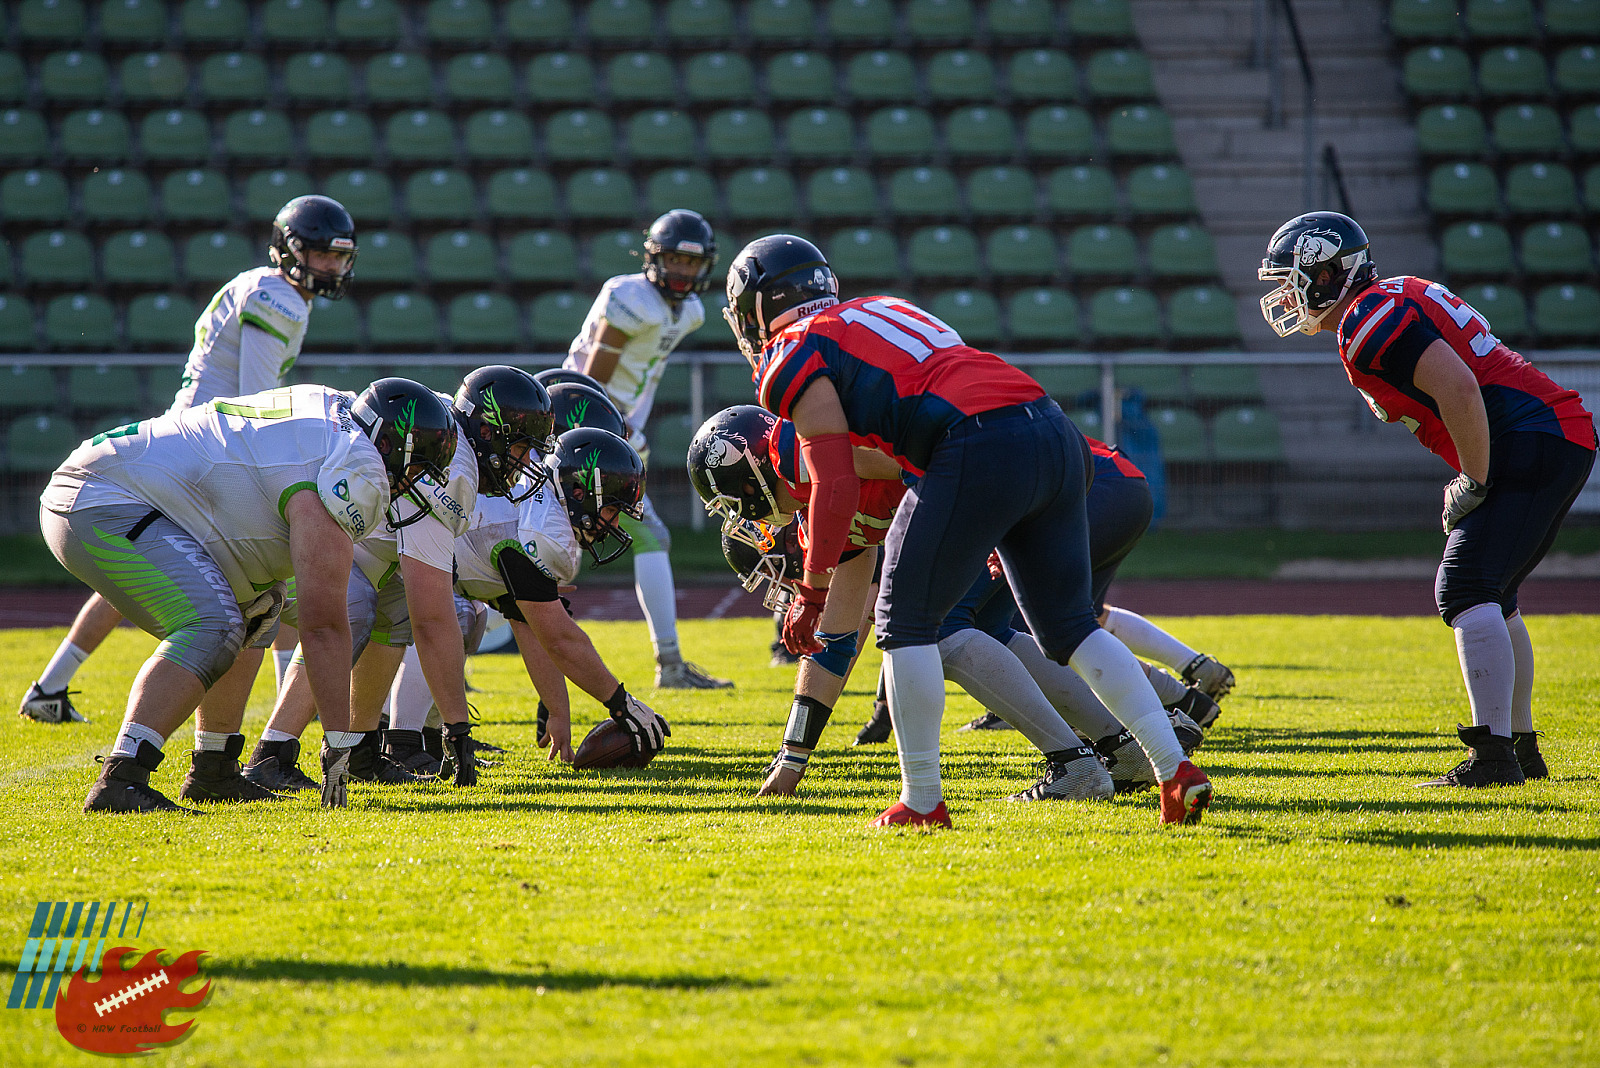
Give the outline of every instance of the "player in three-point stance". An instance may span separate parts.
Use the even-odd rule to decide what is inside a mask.
[[[874,821],[876,825],[949,826],[939,772],[939,732],[944,704],[943,674],[937,643],[941,622],[981,573],[991,549],[997,548],[1026,620],[1049,657],[1072,665],[1139,740],[1161,780],[1162,821],[1197,821],[1211,797],[1211,783],[1184,755],[1161,704],[1131,652],[1097,625],[1092,602],[1084,500],[1090,454],[1082,436],[1034,379],[997,357],[966,346],[947,325],[903,299],[867,296],[840,303],[834,275],[817,247],[797,237],[775,234],[748,244],[729,268],[727,319],[751,367],[762,407],[794,423],[812,483],[806,569],[785,623],[785,641],[794,652],[819,652],[815,630],[860,497],[851,443],[877,446],[920,480],[906,493],[889,532],[875,622],[894,716],[903,783],[900,799]]]
[[[1352,218],[1333,212],[1312,212],[1286,222],[1271,238],[1258,277],[1277,286],[1261,300],[1263,315],[1280,336],[1334,330],[1345,371],[1379,420],[1402,423],[1459,474],[1445,486],[1442,525],[1448,539],[1436,581],[1437,610],[1453,629],[1472,714],[1472,727],[1457,727],[1469,758],[1423,786],[1513,785],[1548,776],[1532,721],[1533,648],[1516,600],[1520,584],[1548,551],[1569,508],[1588,479],[1597,448],[1593,420],[1575,392],[1563,389],[1496,338],[1485,318],[1440,284],[1408,275],[1378,280],[1366,233]]]

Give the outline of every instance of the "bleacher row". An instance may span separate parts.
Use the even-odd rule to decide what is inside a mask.
[[[1391,0],[1389,29],[1404,52],[1401,82],[1417,110],[1418,147],[1429,162],[1425,199],[1435,221],[1444,273],[1463,298],[1484,313],[1501,337],[1555,346],[1600,341],[1600,289],[1595,288],[1597,223],[1600,209],[1600,0],[1547,0],[1538,8],[1529,0],[1470,0],[1459,12],[1453,0]]]

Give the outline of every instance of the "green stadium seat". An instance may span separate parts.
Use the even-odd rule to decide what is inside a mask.
[[[1094,131],[1088,112],[1079,107],[1056,105],[1036,108],[1029,113],[1024,124],[1024,146],[1029,155],[1038,160],[1064,159],[1087,159],[1096,153]]]
[[[1208,232],[1201,228],[1184,224],[1160,227],[1150,235],[1147,245],[1147,255],[1153,277],[1160,279],[1199,278],[1213,278],[1220,274],[1214,242]]]
[[[380,170],[359,168],[334,172],[324,182],[321,192],[342,204],[357,222],[358,232],[372,222],[382,222],[394,217],[396,208],[394,188],[387,174]]]
[[[707,216],[715,216],[717,203],[715,185],[710,174],[702,168],[668,168],[653,173],[647,181],[645,191],[647,214],[654,218],[674,208],[685,207]]]
[[[1189,369],[1189,387],[1195,398],[1203,400],[1260,399],[1262,395],[1258,372],[1253,365],[1236,364],[1193,365]],[[1230,321],[1232,317],[1232,299],[1223,290],[1217,289],[1215,294],[1228,303]],[[1173,329],[1175,334],[1178,327],[1174,324]],[[1169,310],[1169,322],[1173,320]]]
[[[1036,212],[1037,190],[1032,173],[1022,167],[994,166],[977,169],[969,176],[966,187],[968,206],[976,218],[993,218],[1030,217]]]
[[[654,19],[651,5],[645,0],[592,0],[585,9],[590,40],[603,47],[614,47],[618,45],[654,39]]]
[[[959,214],[961,205],[957,182],[953,174],[944,167],[903,167],[893,173],[888,183],[888,202],[891,213],[899,218],[949,218]]]
[[[39,88],[44,99],[51,102],[100,102],[108,98],[110,77],[106,61],[97,54],[73,50],[49,53],[39,67]]]
[[[119,83],[123,97],[127,102],[137,104],[178,103],[186,99],[189,77],[188,67],[181,57],[171,53],[149,52],[132,54],[124,58],[119,67]]]
[[[753,0],[745,6],[747,31],[754,44],[767,47],[792,42],[812,42],[817,36],[817,14],[811,0]]]
[[[511,348],[519,345],[522,339],[520,316],[516,306],[509,297],[497,293],[478,292],[459,295],[450,302],[446,315],[446,329],[450,340],[457,348],[478,347],[493,349]]]
[[[1115,375],[1117,384],[1122,389],[1138,391],[1147,401],[1158,402],[1180,401],[1188,397],[1183,367],[1173,365],[1152,365],[1136,364],[1117,367]],[[1135,303],[1142,301],[1142,290],[1136,292]],[[1153,320],[1151,326],[1159,328]]]
[[[1481,111],[1468,105],[1436,105],[1422,110],[1417,117],[1417,137],[1419,151],[1425,156],[1475,157],[1486,153],[1488,146],[1487,129]]]
[[[440,109],[420,108],[399,112],[390,117],[385,126],[385,141],[391,160],[403,163],[442,163],[459,158],[454,121]]]
[[[61,408],[56,372],[52,367],[44,365],[14,365],[0,368],[0,408],[12,409],[27,408],[48,408],[55,410]],[[26,301],[13,296],[4,296],[0,305],[0,346],[12,349],[34,348],[34,308]]]
[[[737,221],[756,220],[791,220],[798,213],[798,194],[794,181],[787,170],[764,167],[739,169],[728,178],[725,189],[725,199],[729,216]]]
[[[1008,62],[1007,81],[1013,101],[1024,104],[1049,102],[1056,103],[1076,100],[1079,96],[1077,69],[1071,57],[1060,49],[1046,48],[1020,51],[1014,54]]]
[[[1099,102],[1155,99],[1157,95],[1149,59],[1142,50],[1117,48],[1098,51],[1090,58],[1086,70],[1086,84],[1090,96]]]
[[[308,156],[314,160],[369,160],[376,154],[377,136],[372,121],[365,112],[342,109],[320,111],[312,115],[305,125],[305,143]]]
[[[1464,288],[1460,294],[1460,298],[1485,317],[1496,336],[1506,340],[1514,340],[1526,337],[1529,332],[1529,321],[1527,304],[1521,292],[1510,285],[1486,284]]]
[[[12,17],[18,38],[26,43],[75,42],[83,40],[88,35],[88,17],[82,0],[22,0],[13,7]]]
[[[435,100],[432,69],[426,56],[407,52],[391,52],[373,56],[367,62],[365,68],[365,84],[367,99],[374,104],[388,106],[411,104],[424,105]]]
[[[1519,164],[1507,172],[1505,193],[1507,209],[1513,214],[1528,216],[1547,216],[1578,215],[1580,211],[1577,183],[1570,169],[1559,163],[1536,162]]]
[[[985,10],[986,21],[990,35],[997,40],[1010,43],[1048,40],[1054,36],[1056,16],[1053,3],[1048,0],[990,0]]]
[[[1000,341],[1002,336],[999,304],[993,295],[985,291],[963,288],[940,293],[932,300],[927,310],[959,334],[966,344],[984,347]]]
[[[161,200],[166,217],[171,221],[181,223],[226,224],[234,218],[230,189],[227,180],[219,171],[208,169],[191,169],[171,172],[162,181]]]
[[[755,95],[755,73],[748,59],[737,53],[717,51],[696,54],[689,59],[685,67],[685,87],[690,102],[701,104],[745,103],[753,100]]]
[[[263,36],[267,41],[281,46],[302,45],[324,41],[330,37],[333,22],[331,10],[326,0],[267,0],[261,7],[261,23]]]
[[[236,52],[210,55],[201,65],[199,82],[201,97],[210,103],[256,102],[266,100],[270,94],[268,69],[264,60],[259,56]]]
[[[486,189],[486,202],[490,218],[512,220],[546,220],[558,217],[557,191],[554,179],[546,171],[529,168],[507,168],[490,175]]]
[[[1109,170],[1100,166],[1079,165],[1059,168],[1050,173],[1046,186],[1046,198],[1050,211],[1055,215],[1068,218],[1091,217],[1101,218],[1115,214],[1118,210],[1116,182]]]
[[[427,274],[434,284],[456,284],[467,283],[488,284],[499,280],[499,270],[495,245],[487,235],[473,230],[457,230],[439,233],[429,240],[427,248]]]
[[[593,65],[587,57],[567,52],[555,52],[537,56],[528,62],[525,73],[525,81],[529,100],[534,103],[586,103],[594,100],[596,80]]]
[[[565,189],[565,198],[569,214],[575,219],[584,221],[631,219],[638,212],[638,195],[633,181],[626,172],[616,168],[598,167],[577,171],[568,179]]]
[[[175,395],[182,386],[184,364],[181,360],[146,368],[147,392],[150,399],[149,410],[162,410],[169,406]],[[192,345],[195,316],[191,316],[189,332],[177,345],[177,351],[181,352]],[[188,306],[198,311],[192,304]],[[324,298],[316,298],[319,302]]]
[[[1464,22],[1467,34],[1475,39],[1488,40],[1499,39],[1529,41],[1537,39],[1539,35],[1538,20],[1531,0],[1465,0]]]
[[[263,161],[287,160],[294,154],[293,136],[289,119],[283,112],[270,109],[253,109],[231,113],[223,124],[222,141],[224,152],[236,160]]]
[[[1499,188],[1493,171],[1481,163],[1458,162],[1441,164],[1433,168],[1429,176],[1425,199],[1430,211],[1439,216],[1493,216],[1499,210]]]
[[[0,237],[0,287],[7,289],[12,288],[16,281],[12,252],[10,244],[4,237]]]
[[[905,52],[876,50],[857,54],[846,67],[845,86],[849,96],[862,103],[907,103],[916,101],[917,91],[915,70],[910,57]]]
[[[838,96],[834,66],[830,58],[820,52],[802,51],[788,51],[773,57],[766,67],[767,92],[773,101],[779,103],[833,102]]]
[[[1474,78],[1470,59],[1462,49],[1453,46],[1429,45],[1413,49],[1405,58],[1402,69],[1402,84],[1406,92],[1414,98],[1422,100],[1444,99],[1455,100],[1469,98],[1474,92]]]
[[[1073,274],[1086,278],[1120,278],[1131,277],[1140,273],[1137,244],[1131,231],[1121,225],[1102,225],[1082,226],[1073,231],[1068,240],[1067,251],[1067,263]]]
[[[122,46],[158,43],[164,41],[168,34],[168,8],[162,0],[107,0],[99,6],[99,30],[101,41],[107,45]]]
[[[83,436],[65,416],[41,412],[18,417],[11,423],[6,436],[6,467],[13,472],[43,474],[54,471],[68,455],[82,442]]]
[[[585,108],[560,111],[551,117],[545,128],[546,151],[550,159],[561,162],[606,162],[615,158],[616,140],[611,120],[601,111]]]
[[[574,13],[568,0],[511,0],[502,7],[502,32],[507,42],[520,46],[565,47],[571,40],[574,30]]]
[[[551,230],[537,230],[519,233],[507,243],[507,262],[509,279],[514,282],[545,283],[568,283],[578,275],[578,259],[576,246],[572,238],[564,232]]]
[[[70,112],[61,123],[59,144],[61,157],[68,159],[93,162],[97,165],[129,159],[132,151],[132,138],[128,120],[119,112],[100,109],[88,109]]]
[[[431,0],[426,9],[424,21],[424,33],[430,41],[449,46],[467,46],[490,42],[494,36],[494,13],[487,0]]]
[[[81,233],[71,230],[52,230],[32,234],[21,244],[20,276],[24,284],[35,286],[82,286],[92,284],[95,275],[93,252],[88,239]]]
[[[1479,58],[1478,88],[1485,97],[1510,98],[1536,98],[1548,96],[1550,92],[1550,77],[1548,67],[1542,54],[1531,48],[1508,46],[1484,52]]]
[[[418,274],[418,260],[415,244],[409,236],[401,232],[376,231],[359,236],[360,252],[358,258],[357,276],[361,283],[414,283]]]
[[[342,103],[353,97],[353,77],[349,62],[342,56],[325,52],[304,52],[290,56],[283,67],[283,81],[286,97],[292,103],[303,104]]]
[[[1561,93],[1577,97],[1591,97],[1600,95],[1600,50],[1593,45],[1570,46],[1557,55],[1554,73],[1555,88]]]
[[[807,183],[807,199],[812,217],[820,220],[861,219],[877,216],[879,208],[876,189],[871,174],[860,167],[838,167],[820,170],[812,174]]]
[[[775,151],[776,139],[772,121],[765,112],[752,109],[734,108],[717,111],[711,115],[705,124],[705,142],[708,155],[713,160],[771,159]]]
[[[530,334],[535,346],[565,352],[570,342],[580,331],[589,306],[589,297],[573,292],[553,292],[544,294],[534,300],[530,307]]]
[[[953,42],[971,40],[976,30],[976,13],[970,0],[909,0],[906,6],[907,23],[912,39],[920,43],[948,41]]]
[[[1455,224],[1445,229],[1440,239],[1441,263],[1450,278],[1465,277],[1506,276],[1514,272],[1511,239],[1505,229],[1496,223],[1475,221]]]
[[[414,173],[406,181],[403,193],[405,210],[414,220],[430,222],[454,221],[473,218],[477,213],[476,188],[466,172],[457,168],[436,168]]]
[[[728,42],[737,34],[733,6],[726,0],[671,0],[666,6],[665,17],[667,38],[684,46],[706,46]]]
[[[178,352],[189,348],[193,342],[198,309],[194,303],[179,295],[164,293],[143,294],[130,301],[126,315],[126,333],[129,344],[137,349],[149,349]],[[152,383],[152,401],[161,400]]]
[[[1588,104],[1573,110],[1569,117],[1569,137],[1573,150],[1581,155],[1592,157],[1600,154],[1600,104]],[[1,124],[4,116],[0,116]]]
[[[1099,344],[1149,344],[1158,342],[1161,337],[1161,319],[1159,306],[1153,293],[1141,287],[1120,287],[1100,290],[1091,298],[1089,312],[1090,330]]]
[[[629,154],[636,160],[646,162],[689,162],[699,158],[693,122],[682,112],[661,109],[637,113],[629,121],[626,128],[626,139]]]
[[[131,400],[136,403],[142,391],[137,368],[126,365],[94,364],[72,366],[68,372],[68,400],[74,412],[96,410],[102,411],[127,409]]]
[[[828,32],[835,41],[848,47],[891,40],[895,33],[895,12],[889,0],[830,0],[826,16]]]
[[[902,276],[898,244],[890,231],[875,227],[860,227],[837,231],[823,248],[830,265],[846,284],[896,280]]]
[[[1542,7],[1545,32],[1553,39],[1600,39],[1600,0],[1544,0]]]
[[[1073,37],[1088,40],[1122,41],[1136,39],[1130,3],[1126,0],[1071,0],[1067,9],[1067,23]]]
[[[1456,0],[1391,0],[1388,19],[1390,31],[1398,41],[1427,40],[1455,40],[1461,33]]]
[[[140,148],[147,161],[162,163],[186,162],[207,159],[212,153],[212,139],[211,128],[205,117],[198,112],[186,109],[172,109],[149,112],[141,121],[139,135]]]
[[[1503,107],[1495,113],[1492,126],[1494,145],[1502,153],[1508,155],[1529,155],[1550,156],[1559,155],[1565,147],[1561,120],[1553,109],[1547,106],[1523,104]]]
[[[515,94],[513,73],[509,60],[501,54],[477,52],[459,55],[450,60],[445,69],[445,84],[447,93],[451,99],[462,102],[508,104],[513,102]]]
[[[1167,463],[1199,463],[1207,460],[1209,452],[1205,438],[1204,425],[1200,415],[1187,407],[1162,406],[1149,412],[1150,419],[1155,426],[1161,456]]]
[[[184,275],[190,282],[216,286],[255,266],[265,254],[256,243],[235,232],[220,230],[194,234],[185,241],[183,257]],[[363,237],[362,245],[364,257],[366,242]]]
[[[1173,293],[1167,304],[1167,321],[1171,338],[1176,344],[1211,345],[1229,342],[1238,338],[1239,332],[1234,303],[1227,291],[1216,286],[1197,286],[1180,289]]]
[[[243,0],[185,0],[179,11],[179,26],[182,37],[192,43],[215,44],[232,44],[245,42],[249,34],[249,10]]]
[[[79,293],[51,298],[45,309],[44,340],[48,348],[60,350],[87,350],[110,351],[117,347],[117,333],[114,308],[108,299],[95,295]]]
[[[996,159],[1010,158],[1016,153],[1017,139],[1015,125],[1008,111],[996,107],[974,106],[957,109],[948,118],[945,131],[947,147],[953,157]]]
[[[320,191],[309,175],[300,170],[279,168],[250,174],[245,183],[244,198],[246,217],[253,222],[271,222],[286,203],[296,197]]]
[[[338,0],[333,9],[332,35],[343,47],[376,48],[392,44],[403,35],[403,17],[399,5],[393,0]]]
[[[153,218],[154,204],[149,180],[142,171],[117,168],[103,168],[86,175],[81,188],[83,218],[91,223],[140,222]]]
[[[0,291],[0,351],[28,351],[36,348],[35,310],[30,302],[13,294]],[[0,369],[0,408],[18,406],[31,392],[24,383],[31,380],[36,383],[42,379],[48,382],[48,403],[55,404],[53,376],[47,367],[13,367]]]
[[[1600,291],[1589,285],[1565,284],[1548,286],[1538,291],[1534,298],[1533,325],[1541,339],[1559,344],[1593,340],[1600,337]]]
[[[466,123],[464,141],[467,157],[475,161],[490,160],[528,160],[534,155],[534,136],[532,123],[520,109],[491,109],[474,113]]]
[[[1022,279],[1041,279],[1058,277],[1060,273],[1060,253],[1055,239],[1051,231],[1039,226],[1019,225],[1000,228],[991,233],[985,244],[985,258],[990,274],[998,280],[1006,282]]]
[[[1276,463],[1284,460],[1284,452],[1277,418],[1269,408],[1254,406],[1234,406],[1218,411],[1211,421],[1213,457],[1220,462],[1257,463]]]
[[[1170,119],[1162,108],[1141,105],[1119,110],[1110,115],[1106,123],[1107,145],[1113,156],[1146,157],[1156,156],[1175,157],[1177,152]]]
[[[332,365],[320,363],[313,365],[300,361],[293,370],[293,380],[296,384],[312,383],[359,394],[373,380],[390,373],[388,369],[369,365],[336,364]],[[395,373],[421,382],[426,373],[442,368],[399,368]],[[443,381],[433,379],[427,382],[444,392],[451,387],[446,375]]]
[[[1140,166],[1129,174],[1126,186],[1127,203],[1133,215],[1140,218],[1191,216],[1198,212],[1191,179],[1187,171],[1181,166],[1162,164]]]
[[[616,55],[607,65],[607,86],[611,100],[620,103],[674,103],[677,97],[672,62],[662,53],[637,51]]]
[[[1530,276],[1568,278],[1583,278],[1595,272],[1593,250],[1589,237],[1579,224],[1552,220],[1528,226],[1523,232],[1521,240],[1521,258],[1524,271]]]
[[[11,103],[26,102],[28,91],[26,70],[20,57],[16,53],[0,51],[0,102]]]
[[[68,219],[70,212],[68,183],[59,171],[48,169],[29,169],[9,172],[0,183],[0,220],[10,225],[18,222],[41,223],[54,223]]]
[[[920,228],[911,235],[907,248],[913,276],[918,279],[967,279],[977,277],[981,272],[981,265],[978,238],[966,227],[941,225]]]
[[[796,111],[786,122],[784,139],[792,159],[804,162],[850,158],[854,153],[856,139],[854,124],[847,112],[837,107],[818,107]]]
[[[1588,169],[1585,173],[1583,181],[1583,199],[1586,209],[1591,213],[1600,214],[1600,164]]]
[[[399,292],[386,294],[367,303],[367,330],[369,342],[376,349],[428,349],[437,347],[441,339],[437,306],[430,298],[420,293]]]
[[[923,108],[881,108],[870,115],[867,127],[867,142],[869,151],[873,156],[885,159],[925,158],[934,151],[935,142],[933,118]]]
[[[1007,304],[1007,319],[1012,343],[1027,347],[1071,347],[1080,340],[1081,330],[1077,301],[1066,291],[1057,287],[1035,287],[1023,289],[1012,295]],[[1030,370],[1053,393],[1057,392],[1038,374],[1046,369]]]

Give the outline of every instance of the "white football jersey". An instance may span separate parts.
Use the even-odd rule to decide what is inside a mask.
[[[644,446],[643,434],[653,403],[654,395],[671,353],[688,335],[701,327],[706,317],[700,296],[691,293],[675,305],[640,273],[612,277],[605,284],[588,313],[579,335],[572,341],[564,367],[581,371],[593,342],[600,332],[602,320],[630,336],[606,389],[633,429],[630,441],[637,449]]]
[[[456,541],[457,592],[476,601],[493,602],[508,592],[498,567],[498,555],[507,548],[519,550],[558,585],[573,585],[581,565],[580,551],[558,484],[549,480],[529,498],[515,505],[501,497],[479,497],[471,529]]]
[[[391,531],[385,522],[380,530],[357,547],[355,563],[376,587],[382,588],[398,568],[399,556],[404,555],[446,572],[452,571],[455,540],[469,530],[477,499],[478,473],[476,455],[457,425],[456,448],[444,487],[431,478],[420,479],[419,485],[430,505],[431,515],[417,522]],[[403,497],[396,505],[396,515],[402,520],[415,512],[418,506]]]
[[[315,490],[334,519],[358,543],[384,528],[390,483],[380,455],[350,416],[351,395],[322,386],[306,384],[171,412],[100,434],[79,446],[53,475],[40,501],[57,513],[104,504],[144,503],[199,540],[223,571],[238,601],[249,601],[272,583],[292,577],[288,524],[282,512],[289,498],[302,488]]]
[[[311,305],[275,267],[259,267],[240,274],[218,291],[196,322],[194,344],[185,367],[183,381],[170,410],[177,411],[216,399],[239,397],[278,387],[298,356],[307,330]]]

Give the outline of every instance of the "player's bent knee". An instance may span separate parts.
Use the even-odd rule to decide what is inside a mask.
[[[201,621],[173,632],[159,644],[155,654],[196,676],[208,691],[232,667],[243,646],[246,626],[241,618],[236,624],[217,621]]]
[[[1042,636],[1036,635],[1041,648],[1047,657],[1061,665],[1068,665],[1071,658],[1086,639],[1093,633],[1101,628],[1091,615],[1083,622],[1073,626],[1046,641]]]

